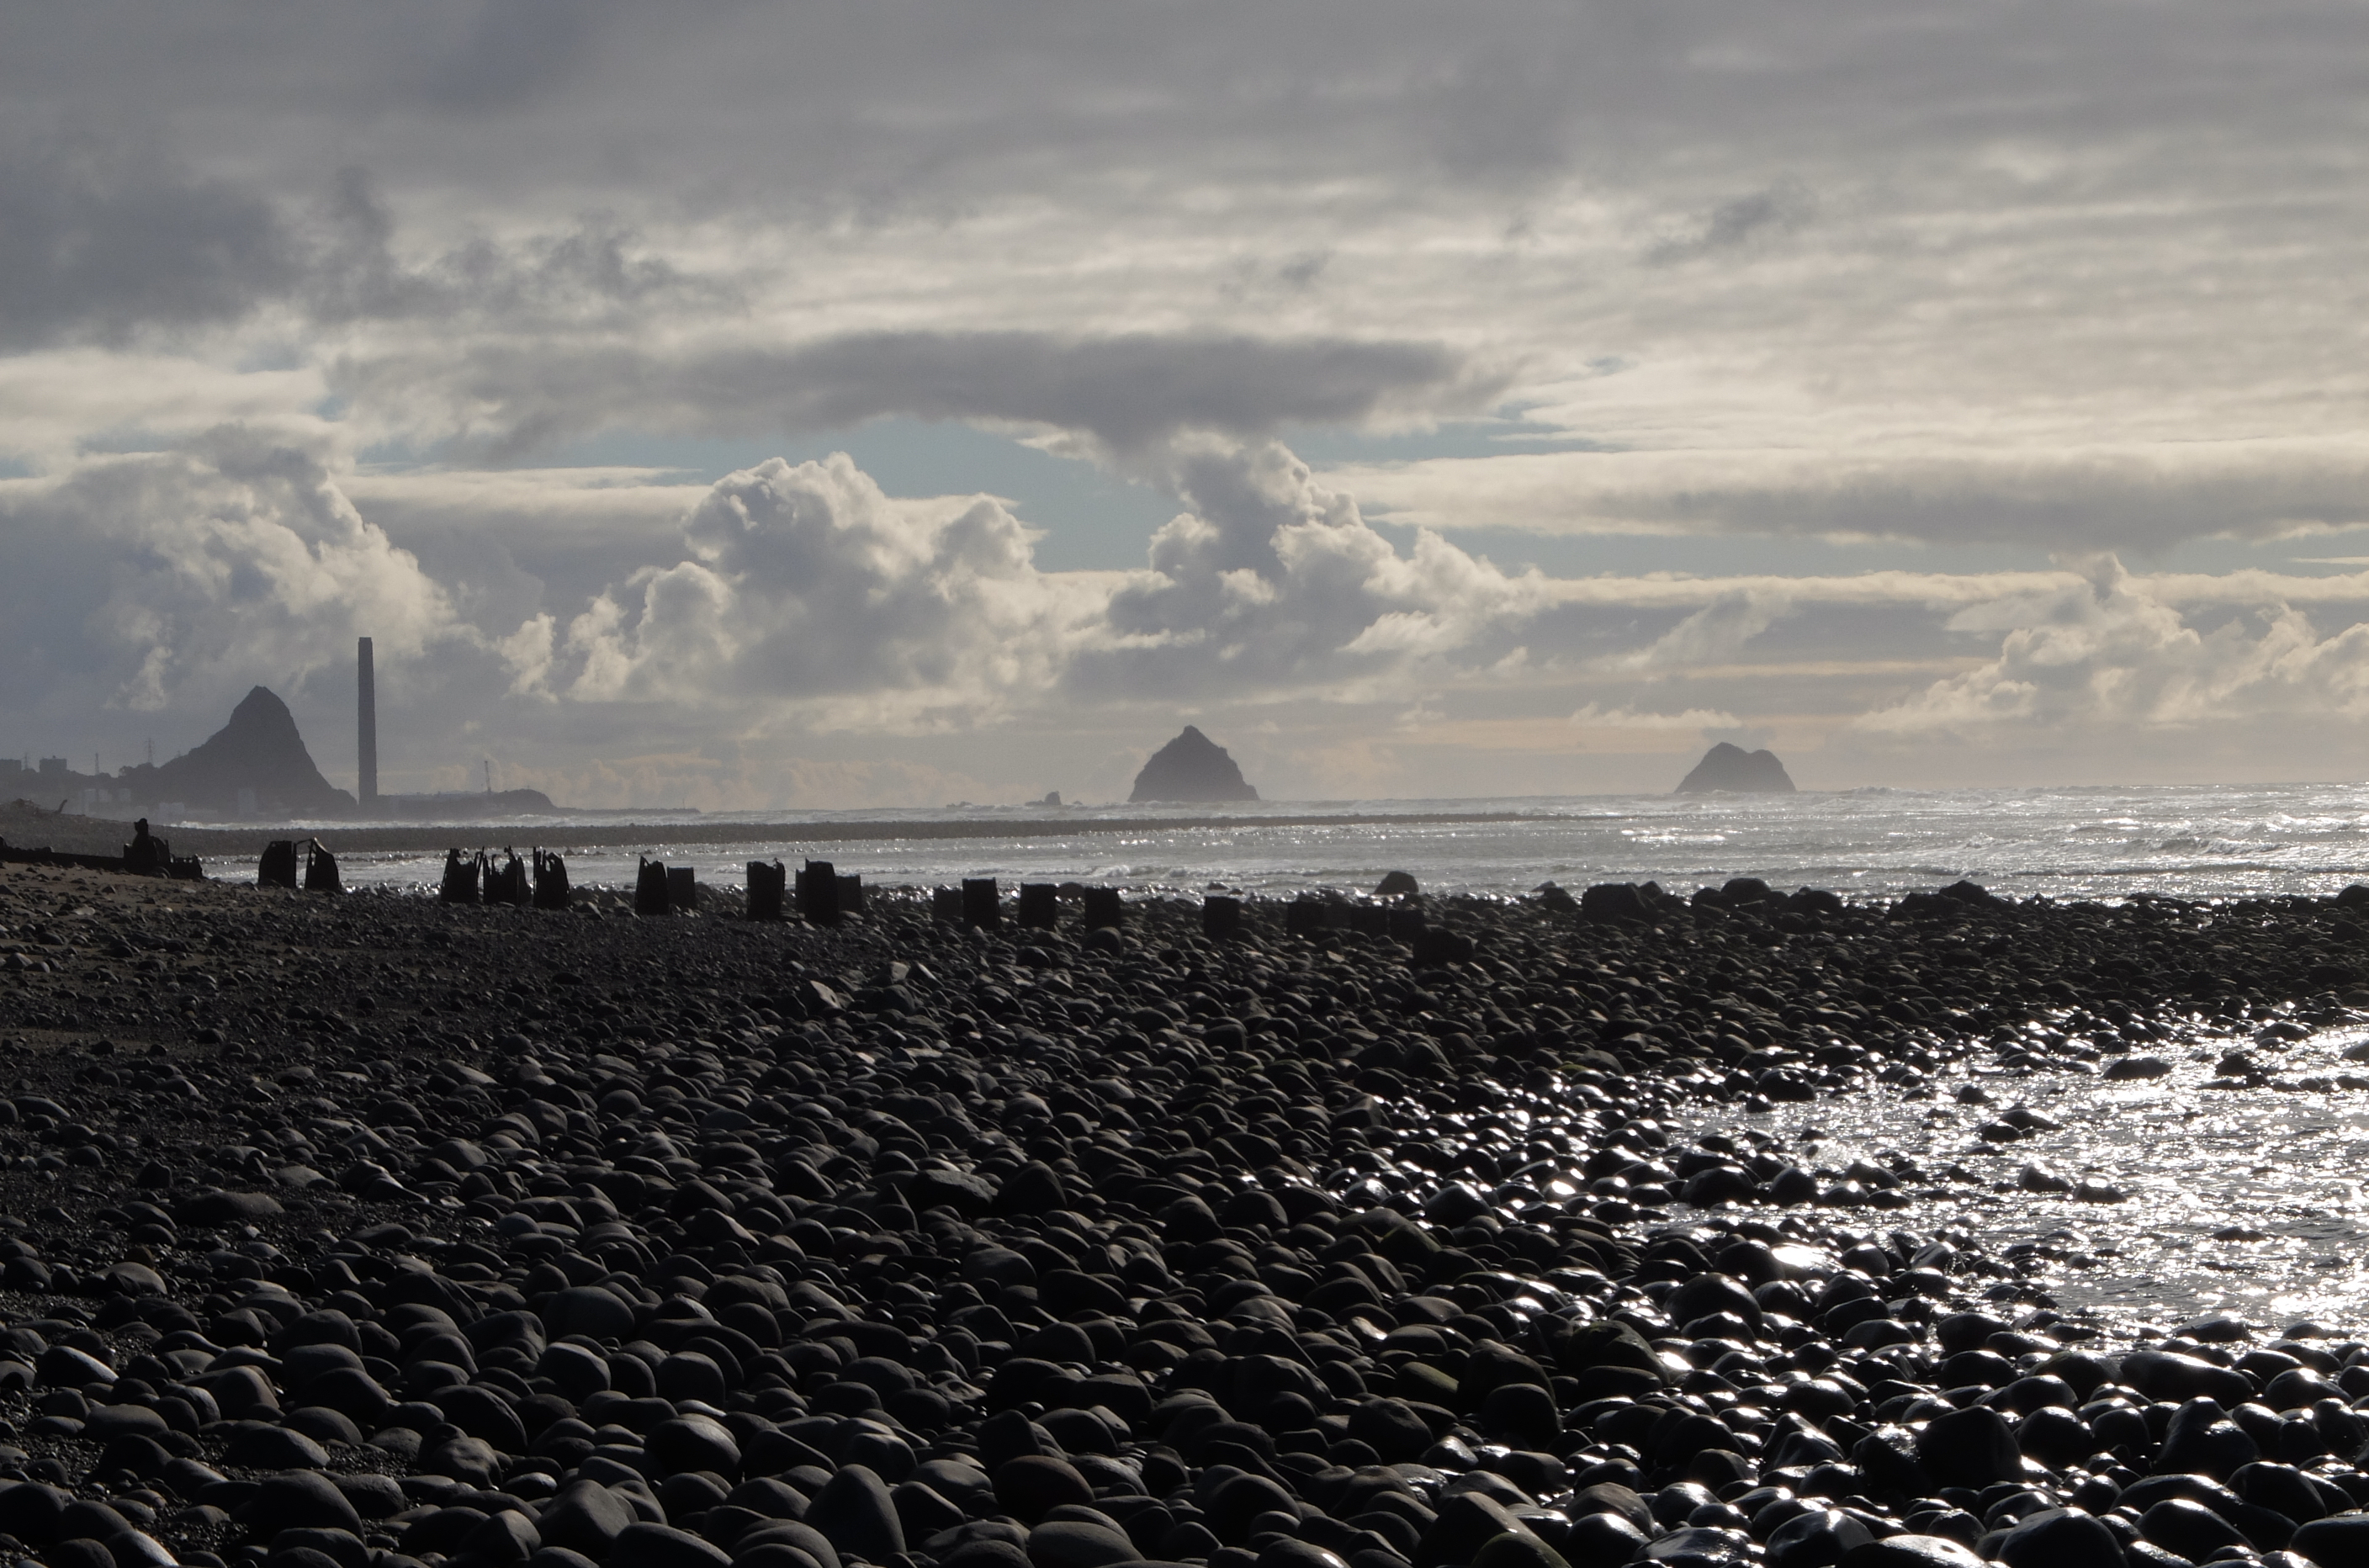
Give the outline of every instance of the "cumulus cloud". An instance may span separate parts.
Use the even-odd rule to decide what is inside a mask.
[[[981,497],[893,499],[845,456],[794,465],[777,458],[719,481],[688,515],[681,559],[643,567],[569,617],[532,616],[500,642],[517,690],[575,704],[661,704],[680,711],[746,710],[826,727],[865,725],[970,727],[1064,704],[1345,694],[1415,672],[1510,675],[1528,662],[1521,637],[1560,609],[1558,584],[1533,570],[1511,575],[1429,534],[1403,553],[1362,521],[1352,498],[1326,489],[1286,447],[1193,439],[1170,449],[1171,479],[1187,507],[1152,536],[1145,567],[1130,572],[1047,572],[1035,561],[1034,536],[1001,503]]]
[[[10,568],[0,586],[0,706],[21,721],[45,715],[52,723],[80,709],[221,715],[250,684],[269,684],[285,694],[320,670],[349,670],[356,635],[372,634],[387,658],[414,659],[437,645],[468,638],[454,623],[447,592],[351,506],[319,452],[256,432],[224,429],[177,451],[93,460],[61,477],[0,485],[0,521],[10,540]]]
[[[1419,532],[1406,555],[1365,522],[1353,498],[1319,482],[1304,464],[1281,444],[1193,442],[1172,453],[1173,482],[1189,508],[1155,532],[1148,572],[1126,583],[1109,601],[1110,643],[1089,650],[1075,682],[1081,692],[1257,692],[1360,687],[1417,668],[1468,669],[1497,662],[1515,652],[1525,626],[1556,603],[1552,583],[1533,570],[1513,576],[1428,532]]]
[[[1091,574],[1043,574],[1033,566],[1030,533],[1000,503],[979,497],[910,502],[889,498],[843,454],[795,466],[778,458],[723,479],[691,513],[682,530],[690,558],[644,571],[600,595],[560,633],[549,621],[524,626],[509,646],[520,686],[586,703],[660,702],[712,713],[720,706],[801,715],[815,726],[976,724],[998,715],[1016,695],[1047,690],[1099,612],[1098,580]]]
[[[2354,624],[2323,636],[2305,612],[2279,603],[2208,626],[2199,626],[2109,556],[2084,565],[2088,579],[2052,592],[2028,593],[1966,608],[1951,620],[1954,631],[2006,631],[1997,658],[1934,683],[1907,701],[1866,715],[1860,727],[1883,734],[1978,733],[2007,728],[2048,731],[2182,727],[2283,715],[2354,718],[2369,715],[2369,624]]]

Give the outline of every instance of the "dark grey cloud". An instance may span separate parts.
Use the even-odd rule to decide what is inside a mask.
[[[730,303],[730,286],[687,275],[645,247],[636,231],[607,215],[592,215],[555,232],[501,243],[479,235],[416,262],[397,253],[396,224],[366,169],[351,166],[338,173],[334,194],[312,226],[301,295],[302,306],[320,324],[437,319],[446,324],[495,322],[506,329],[604,319],[657,306]]]
[[[228,181],[194,177],[155,153],[84,139],[55,139],[0,153],[0,348],[21,349],[75,340],[121,341],[144,327],[200,326],[235,320],[291,284],[302,272],[301,250],[269,201]]]
[[[1809,0],[1781,14],[1687,0],[1648,6],[1485,0],[1451,7],[1389,0],[1323,0],[1286,10],[1234,0],[1186,7],[1114,7],[1024,0],[987,7],[903,3],[781,8],[715,4],[630,8],[578,0],[421,0],[397,6],[264,7],[209,0],[158,9],[95,0],[12,28],[0,88],[17,114],[88,107],[109,122],[184,118],[191,147],[274,167],[288,185],[368,153],[424,185],[511,191],[639,184],[669,199],[727,212],[757,199],[859,206],[972,200],[1000,189],[1047,189],[1083,176],[1180,171],[1324,181],[1356,174],[1435,199],[1561,178],[1727,177],[1735,165],[1903,164],[1999,139],[2076,148],[2178,183],[2221,182],[2283,149],[2323,155],[2358,144],[2360,12],[2335,0],[2067,7],[2024,0],[1983,6],[1886,6]]]
[[[2323,451],[2252,454],[2203,452],[2183,461],[2075,457],[2061,460],[1960,461],[1917,459],[1768,485],[1719,481],[1604,498],[1604,511],[1646,526],[1680,525],[1710,532],[1863,536],[1941,544],[2014,543],[2044,548],[2112,548],[2144,553],[2205,537],[2260,538],[2369,523],[2369,463]]]
[[[505,328],[610,318],[662,303],[730,305],[731,285],[690,276],[648,250],[632,226],[600,213],[523,238],[472,237],[420,258],[401,255],[395,221],[363,168],[339,169],[323,200],[275,198],[248,184],[198,175],[152,149],[115,138],[42,138],[0,158],[0,351],[85,343],[124,345],[145,332],[232,325],[265,305],[285,304],[317,325],[437,318],[444,324],[498,322]]]
[[[1647,251],[1647,260],[1655,265],[1673,265],[1734,250],[1799,228],[1813,217],[1816,205],[1814,194],[1802,183],[1789,180],[1722,201],[1682,232],[1655,242]]]
[[[1116,453],[1140,452],[1185,431],[1257,437],[1296,424],[1355,424],[1390,414],[1475,408],[1503,388],[1504,378],[1446,345],[1413,341],[1183,333],[1073,338],[1044,333],[910,331],[849,334],[802,346],[667,354],[635,348],[477,347],[449,366],[415,357],[356,362],[343,369],[338,384],[349,396],[400,398],[429,386],[450,409],[468,411],[460,447],[494,460],[515,460],[604,429],[638,429],[738,435],[843,429],[887,416],[1036,425],[1091,436]]]
[[[467,112],[501,111],[522,107],[565,85],[591,52],[597,26],[597,8],[579,0],[485,0],[473,22],[451,46],[430,56],[420,78],[426,98],[439,106]]]

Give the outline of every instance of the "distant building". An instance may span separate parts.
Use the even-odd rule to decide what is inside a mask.
[[[20,760],[14,758],[0,758],[0,778],[12,780],[20,776],[24,771],[23,763]]]
[[[68,759],[63,757],[46,757],[39,761],[39,773],[44,777],[66,775],[69,772]]]

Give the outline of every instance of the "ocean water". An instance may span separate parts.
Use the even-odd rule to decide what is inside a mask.
[[[2005,896],[2115,899],[2138,891],[2205,899],[2329,891],[2369,876],[2369,784],[1919,791],[1881,789],[1755,797],[1616,796],[1262,804],[1242,807],[1001,807],[756,814],[747,841],[710,843],[715,819],[569,818],[453,828],[455,844],[531,846],[538,830],[597,827],[619,842],[568,852],[573,882],[629,887],[640,854],[696,866],[704,882],[738,887],[749,860],[824,858],[876,884],[936,885],[968,876],[1107,883],[1150,893],[1226,888],[1283,896],[1309,887],[1367,889],[1390,869],[1411,871],[1427,891],[1516,895],[1551,880],[1564,886],[1652,879],[1680,892],[1742,875],[1873,899],[1969,877]],[[341,854],[349,882],[434,885],[441,853]],[[879,836],[831,841],[823,833],[876,825]],[[322,825],[329,842],[352,829]]]

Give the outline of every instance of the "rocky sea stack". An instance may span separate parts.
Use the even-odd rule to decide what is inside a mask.
[[[1797,788],[1780,760],[1768,750],[1747,752],[1734,744],[1723,742],[1714,745],[1675,790],[1677,794],[1716,793],[1795,794]]]
[[[155,768],[125,770],[139,799],[179,802],[228,816],[244,809],[273,817],[344,816],[356,809],[351,795],[328,784],[311,758],[287,704],[267,688],[257,686],[237,704],[226,725],[199,747]],[[252,791],[252,800],[242,803],[241,791]]]
[[[1260,798],[1224,748],[1219,747],[1196,727],[1188,725],[1179,736],[1151,756],[1137,777],[1129,803],[1174,802],[1255,802]]]

